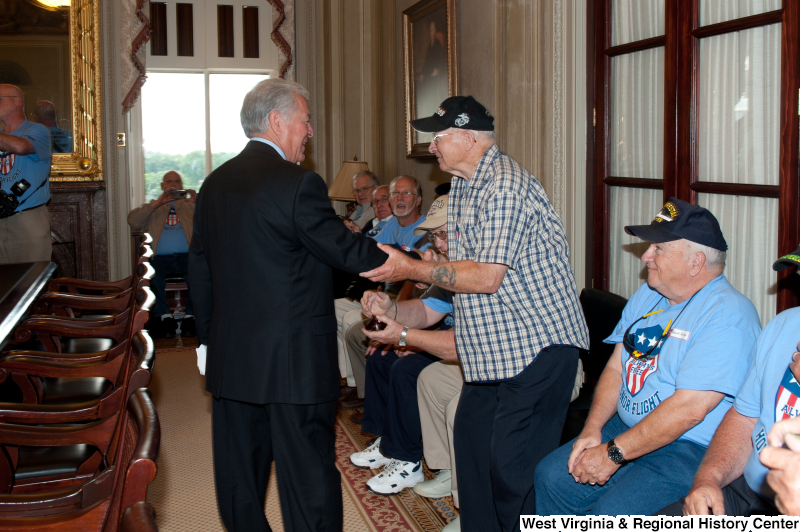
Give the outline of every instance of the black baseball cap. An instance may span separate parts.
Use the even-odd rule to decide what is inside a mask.
[[[790,254],[780,257],[773,265],[773,270],[777,271],[781,271],[789,267],[794,266],[800,266],[800,246]]]
[[[649,225],[628,226],[624,228],[627,233],[647,241],[659,243],[684,239],[722,251],[727,251],[728,247],[717,220],[711,212],[704,208],[672,197],[664,206]]]
[[[444,100],[432,116],[410,121],[410,125],[418,131],[425,133],[436,133],[449,128],[455,128],[480,131],[494,131],[494,118],[484,106],[478,102],[471,96],[454,96]]]

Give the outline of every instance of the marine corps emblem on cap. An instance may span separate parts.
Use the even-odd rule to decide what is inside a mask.
[[[653,220],[654,223],[671,222],[675,221],[678,217],[680,215],[680,211],[677,205],[670,201],[665,204],[660,211]]]
[[[459,127],[463,127],[465,125],[469,122],[469,116],[465,113],[461,113],[455,121],[455,126]]]

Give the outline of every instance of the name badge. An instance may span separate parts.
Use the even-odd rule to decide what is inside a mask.
[[[688,340],[690,333],[690,331],[681,330],[677,329],[671,329],[670,333],[669,334],[670,337],[674,337],[683,340]]]

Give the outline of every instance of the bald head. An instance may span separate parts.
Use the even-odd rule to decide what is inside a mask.
[[[0,84],[0,119],[6,124],[6,131],[13,131],[25,120],[24,105],[24,94],[18,87],[8,84]]]
[[[180,174],[175,171],[169,171],[164,174],[161,185],[162,191],[177,190],[183,189],[182,179]]]
[[[57,115],[55,107],[52,102],[45,100],[38,100],[34,109],[35,121],[48,127],[57,126]]]

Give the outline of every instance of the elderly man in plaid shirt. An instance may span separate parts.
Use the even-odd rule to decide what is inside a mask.
[[[377,281],[409,279],[442,286],[454,292],[455,338],[465,380],[454,428],[456,461],[459,472],[462,529],[478,531],[519,530],[519,515],[534,513],[533,473],[539,460],[558,446],[577,366],[579,348],[588,349],[588,332],[578,299],[573,274],[568,262],[569,250],[562,223],[538,181],[515,161],[500,152],[495,143],[494,120],[485,107],[470,96],[449,97],[432,116],[410,122],[419,131],[436,133],[430,146],[442,170],[453,175],[448,208],[448,233],[452,263],[415,262],[385,247],[391,258],[381,267],[362,275]]]

